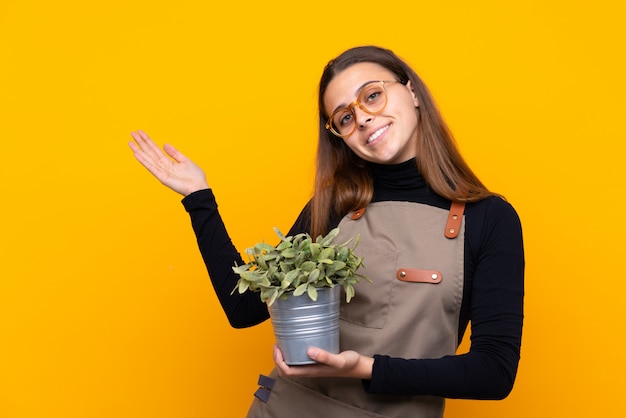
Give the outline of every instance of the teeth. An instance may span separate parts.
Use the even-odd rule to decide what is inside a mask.
[[[374,133],[367,139],[367,143],[370,143],[376,139],[383,133],[388,129],[388,125],[378,130]]]

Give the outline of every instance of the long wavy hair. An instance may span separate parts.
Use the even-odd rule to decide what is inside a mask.
[[[330,82],[340,73],[354,64],[368,62],[377,64],[392,72],[403,85],[410,82],[420,107],[416,108],[418,119],[417,134],[417,169],[431,188],[438,194],[452,201],[473,202],[495,194],[489,191],[471,170],[461,155],[450,131],[442,117],[427,87],[411,67],[390,50],[374,46],[363,46],[350,49],[329,62],[324,69],[319,86],[319,140],[317,149],[315,187],[311,210],[311,234],[315,236],[325,233],[328,226],[329,212],[341,215],[366,206],[371,200],[373,195],[373,181],[366,162],[356,155],[345,143],[343,139],[334,135],[324,127],[329,116],[324,106],[324,96]]]

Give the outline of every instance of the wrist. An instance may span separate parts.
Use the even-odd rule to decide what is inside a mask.
[[[197,184],[192,187],[190,187],[180,193],[185,197],[189,196],[189,195],[198,191],[208,189],[210,188],[208,184],[206,183],[202,183],[204,184]]]
[[[357,372],[357,378],[368,380],[371,380],[374,361],[373,357],[360,356],[360,357],[356,372]]]

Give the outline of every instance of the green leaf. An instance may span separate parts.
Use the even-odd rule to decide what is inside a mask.
[[[307,291],[308,284],[307,283],[303,283],[296,288],[293,293],[293,296],[298,296],[302,295],[305,291]]]
[[[238,282],[238,290],[240,294],[244,293],[249,287],[249,285],[245,280],[241,280],[241,278]]]
[[[247,281],[252,282],[258,282],[263,279],[265,275],[256,271],[245,271],[240,274],[241,278]]]
[[[295,266],[299,267],[305,260],[306,254],[307,256],[306,252],[299,252],[297,256],[294,261]]]
[[[307,252],[310,247],[310,240],[309,238],[305,238],[303,239],[297,243],[297,247],[298,251],[303,251]]]
[[[281,241],[276,247],[275,249],[278,251],[281,251],[287,248],[288,248],[292,247],[292,243],[288,241]]]
[[[318,294],[316,288],[313,286],[308,286],[307,290],[308,296],[309,296],[311,300],[316,301],[317,299]]]
[[[292,282],[292,288],[297,288],[303,281],[306,282],[306,276],[301,271],[300,273],[296,279]]]
[[[324,246],[330,245],[334,239],[339,233],[339,228],[334,228],[324,237],[320,240],[318,238],[317,242]]]
[[[270,304],[274,301],[275,301],[279,294],[279,293],[278,289],[274,288],[270,288],[263,290],[261,293],[261,297],[262,301],[267,302]]]
[[[346,267],[346,263],[342,261],[333,261],[331,265],[327,266],[326,270],[326,274],[328,275],[332,275],[339,270],[341,270],[345,268]]]
[[[311,272],[316,266],[316,263],[312,261],[306,261],[300,265],[300,269],[303,271],[307,272]]]
[[[272,283],[266,278],[265,278],[260,281],[255,283],[250,283],[250,288],[253,289],[265,289],[274,287]]]
[[[317,269],[312,270],[308,277],[308,283],[310,283],[314,282],[318,280],[321,274],[321,272],[320,270],[316,268]]]
[[[286,274],[283,280],[283,282],[287,282],[288,285],[292,283],[298,276],[300,272],[299,269],[293,269]],[[283,286],[281,287],[285,288],[287,287]]]
[[[274,291],[270,296],[268,300],[267,299],[267,304],[270,306],[274,303],[280,294],[281,293],[276,290],[278,289],[273,289]]]
[[[282,260],[279,264],[280,270],[283,271],[288,271],[292,270],[291,265],[283,261]]]
[[[256,244],[254,248],[262,252],[269,252],[274,250],[274,247],[271,245],[263,242],[261,243]]]
[[[347,284],[345,287],[346,298],[346,302],[349,303],[352,298],[354,297],[355,293],[355,292],[354,288],[352,284]]]
[[[292,258],[296,257],[298,251],[292,248],[289,248],[282,251],[281,255],[285,258]]]
[[[273,227],[273,229],[276,235],[283,241],[287,240],[288,238],[285,237],[282,233],[277,227]]]
[[[320,244],[316,243],[312,243],[310,246],[311,253],[312,257],[312,260],[317,260],[319,257],[322,247]]]
[[[266,262],[272,261],[277,259],[278,258],[278,254],[273,252],[271,253],[266,254],[263,256]]]
[[[259,255],[261,256],[256,257],[256,259],[259,265],[262,269],[267,269],[267,264],[263,255]]]
[[[331,247],[329,247],[323,249],[320,254],[319,257],[320,260],[325,259],[335,259],[335,249]]]
[[[349,253],[349,248],[347,247],[340,247],[339,251],[337,253],[337,260],[345,262],[346,261],[347,261]]]
[[[252,267],[252,264],[244,264],[246,265],[238,266],[233,266],[232,268],[235,273],[239,275],[243,272],[246,271]]]

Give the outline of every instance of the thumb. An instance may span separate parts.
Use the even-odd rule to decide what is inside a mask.
[[[310,347],[307,351],[307,355],[312,359],[319,363],[327,363],[329,360],[328,352],[325,351],[316,347]]]
[[[164,151],[177,162],[183,162],[188,160],[186,156],[184,155],[179,151],[172,145],[167,143],[163,145],[163,147]]]

